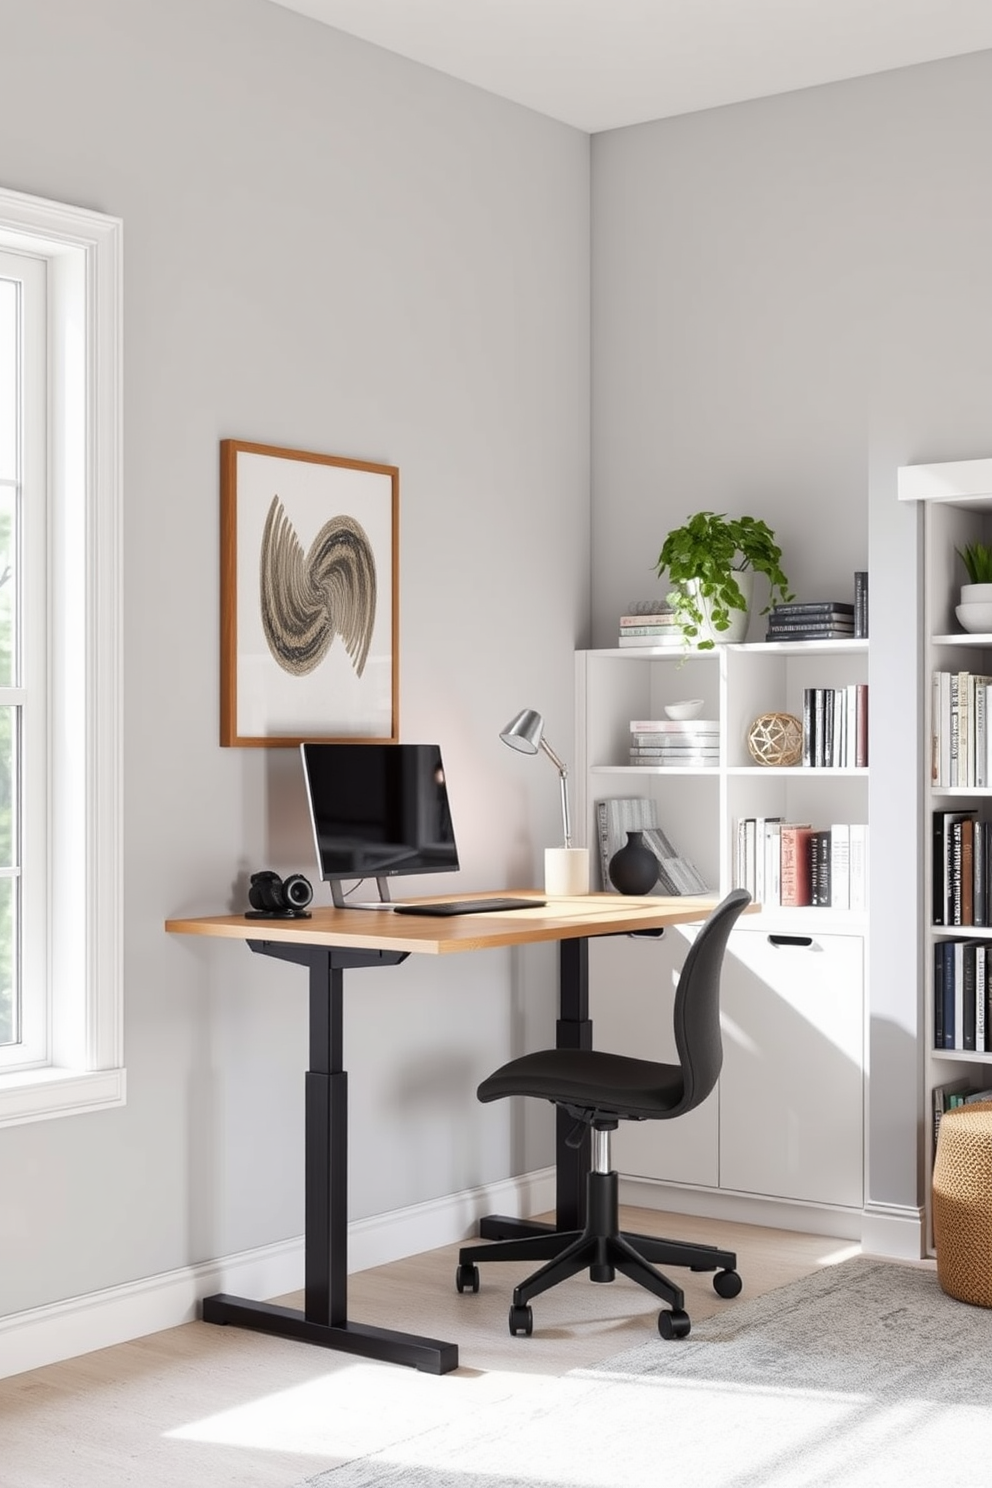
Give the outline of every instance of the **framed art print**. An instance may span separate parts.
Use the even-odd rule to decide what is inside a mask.
[[[390,466],[234,440],[221,441],[221,744],[225,746],[292,746],[304,741],[395,742],[398,738],[398,468]]]

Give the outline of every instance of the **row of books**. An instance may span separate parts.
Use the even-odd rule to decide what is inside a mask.
[[[992,1101],[992,1089],[975,1089],[967,1076],[933,1087],[932,1093],[933,1135],[933,1149],[935,1155],[941,1117],[947,1111],[975,1103]]]
[[[802,764],[808,767],[868,767],[868,684],[858,683],[839,688],[817,687],[804,689],[802,722],[803,742]]]
[[[979,820],[976,808],[957,810],[943,809],[932,812],[932,923],[938,926],[992,926],[992,822]]]
[[[860,638],[868,638],[868,571],[855,571],[853,576],[854,602],[835,600],[809,601],[789,601],[773,607],[769,612],[767,640],[798,640]]]
[[[992,1052],[992,943],[975,940],[967,941],[948,939],[936,943],[933,948],[933,1036],[935,1049],[982,1052]]]
[[[788,822],[776,817],[745,817],[737,821],[735,886],[747,889],[756,901],[766,906],[802,907],[807,906],[861,911],[867,908],[868,860],[868,826],[862,823],[836,823],[824,828],[815,828],[809,823]]]
[[[609,863],[614,854],[626,844],[628,831],[642,831],[644,843],[657,855],[659,866],[659,879],[652,892],[664,896],[692,895],[708,892],[706,882],[691,861],[677,851],[658,824],[657,803],[652,799],[643,797],[605,798],[596,802],[596,814],[600,859],[601,886],[611,892],[614,888],[609,876]]]
[[[956,672],[934,671],[932,676],[931,737],[931,782],[938,788],[964,787],[983,788],[992,785],[992,730],[989,726],[992,677],[963,671]]]
[[[629,760],[632,765],[674,768],[698,768],[713,767],[719,764],[719,721],[698,719],[688,720],[631,720]]]

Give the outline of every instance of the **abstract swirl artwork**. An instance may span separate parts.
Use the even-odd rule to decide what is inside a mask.
[[[291,746],[304,740],[395,741],[398,737],[397,592],[398,469],[391,466],[231,440],[221,442],[222,651],[221,744]]]

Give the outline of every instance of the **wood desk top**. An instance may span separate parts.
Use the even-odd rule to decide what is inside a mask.
[[[314,909],[309,920],[246,919],[243,914],[168,919],[164,928],[171,933],[260,941],[278,941],[346,948],[440,954],[655,929],[704,919],[719,900],[711,896],[639,897],[599,893],[571,898],[548,898],[545,905],[531,909],[441,917],[398,915],[388,909],[364,910],[323,907]],[[491,894],[436,895],[436,899],[501,897],[506,896],[543,898],[539,891],[500,890]]]

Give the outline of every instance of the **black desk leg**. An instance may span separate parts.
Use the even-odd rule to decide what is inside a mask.
[[[206,1322],[236,1325],[382,1361],[407,1365],[435,1375],[458,1368],[458,1346],[443,1341],[355,1323],[347,1317],[347,1075],[343,1067],[343,974],[346,967],[395,964],[405,959],[405,953],[344,952],[326,948],[259,941],[249,943],[253,951],[308,965],[310,978],[310,1068],[306,1076],[305,1131],[305,1311],[220,1294],[204,1299],[201,1313]]]
[[[585,1222],[585,1195],[587,1175],[591,1166],[591,1141],[587,1132],[578,1148],[567,1147],[566,1139],[576,1122],[560,1109],[556,1113],[556,1219],[554,1224],[497,1215],[484,1216],[479,1223],[480,1237],[497,1240],[529,1237],[556,1232],[569,1233],[582,1230]],[[556,1025],[556,1047],[575,1049],[593,1048],[593,1028],[589,1013],[589,975],[588,938],[561,940],[559,956],[559,1018]]]

